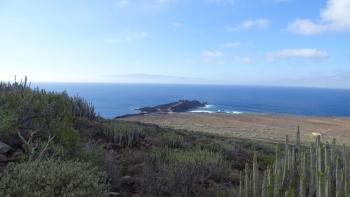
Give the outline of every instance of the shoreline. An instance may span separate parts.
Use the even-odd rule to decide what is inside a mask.
[[[120,115],[113,118],[111,119],[120,119],[137,116],[151,115],[154,114],[163,115],[175,113],[181,114],[179,113],[182,113],[211,114],[215,115],[216,114],[241,115],[244,115],[242,114],[248,115],[269,116],[279,116],[286,117],[290,116],[295,117],[316,118],[333,118],[346,119],[350,119],[350,116],[332,115],[316,115],[310,114],[312,115],[302,114],[298,114],[271,112],[253,112],[233,111],[216,111],[196,110],[190,110],[192,111],[176,112],[165,112],[149,113],[141,112],[137,113]]]

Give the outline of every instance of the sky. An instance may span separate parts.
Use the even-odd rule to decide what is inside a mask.
[[[350,88],[350,0],[58,0],[0,0],[0,80],[4,81],[13,80],[15,75],[20,79],[27,75],[33,82],[67,82],[140,83],[257,85],[322,87],[333,88]]]

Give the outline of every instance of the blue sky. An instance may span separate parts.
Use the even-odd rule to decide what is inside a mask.
[[[255,85],[303,86],[350,88],[350,0],[167,0],[38,0],[34,1],[22,0],[0,0],[0,80],[12,80],[14,75],[21,77],[28,75],[31,81],[82,82],[170,83],[221,84]]]

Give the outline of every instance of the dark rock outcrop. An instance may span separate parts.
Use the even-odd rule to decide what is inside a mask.
[[[0,154],[6,154],[11,151],[12,151],[12,148],[8,145],[2,142],[0,142]]]
[[[9,155],[10,157],[13,151],[12,147],[11,147],[8,145],[2,142],[0,142],[0,172],[4,167],[5,166],[6,166],[9,161]]]
[[[192,101],[188,100],[179,100],[179,101],[161,105],[156,106],[152,107],[146,107],[138,109],[140,111],[143,113],[160,113],[179,112],[185,112],[190,110],[193,109],[201,107],[205,107],[207,104],[206,102],[202,102],[195,100]]]

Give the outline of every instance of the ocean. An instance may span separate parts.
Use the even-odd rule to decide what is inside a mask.
[[[82,83],[38,83],[31,86],[41,88],[50,91],[61,92],[65,90],[72,96],[77,95],[84,97],[95,106],[96,111],[103,117],[110,118],[127,114],[139,113],[136,109],[141,107],[158,105],[183,99],[197,100],[209,103],[206,107],[194,110],[194,112],[203,112],[212,113],[216,112],[229,113],[248,113],[252,112],[259,113],[275,113],[301,115],[332,116],[350,117],[350,90],[338,89],[305,88],[285,87],[266,87],[244,86],[204,85],[166,85],[144,84],[116,84]]]

